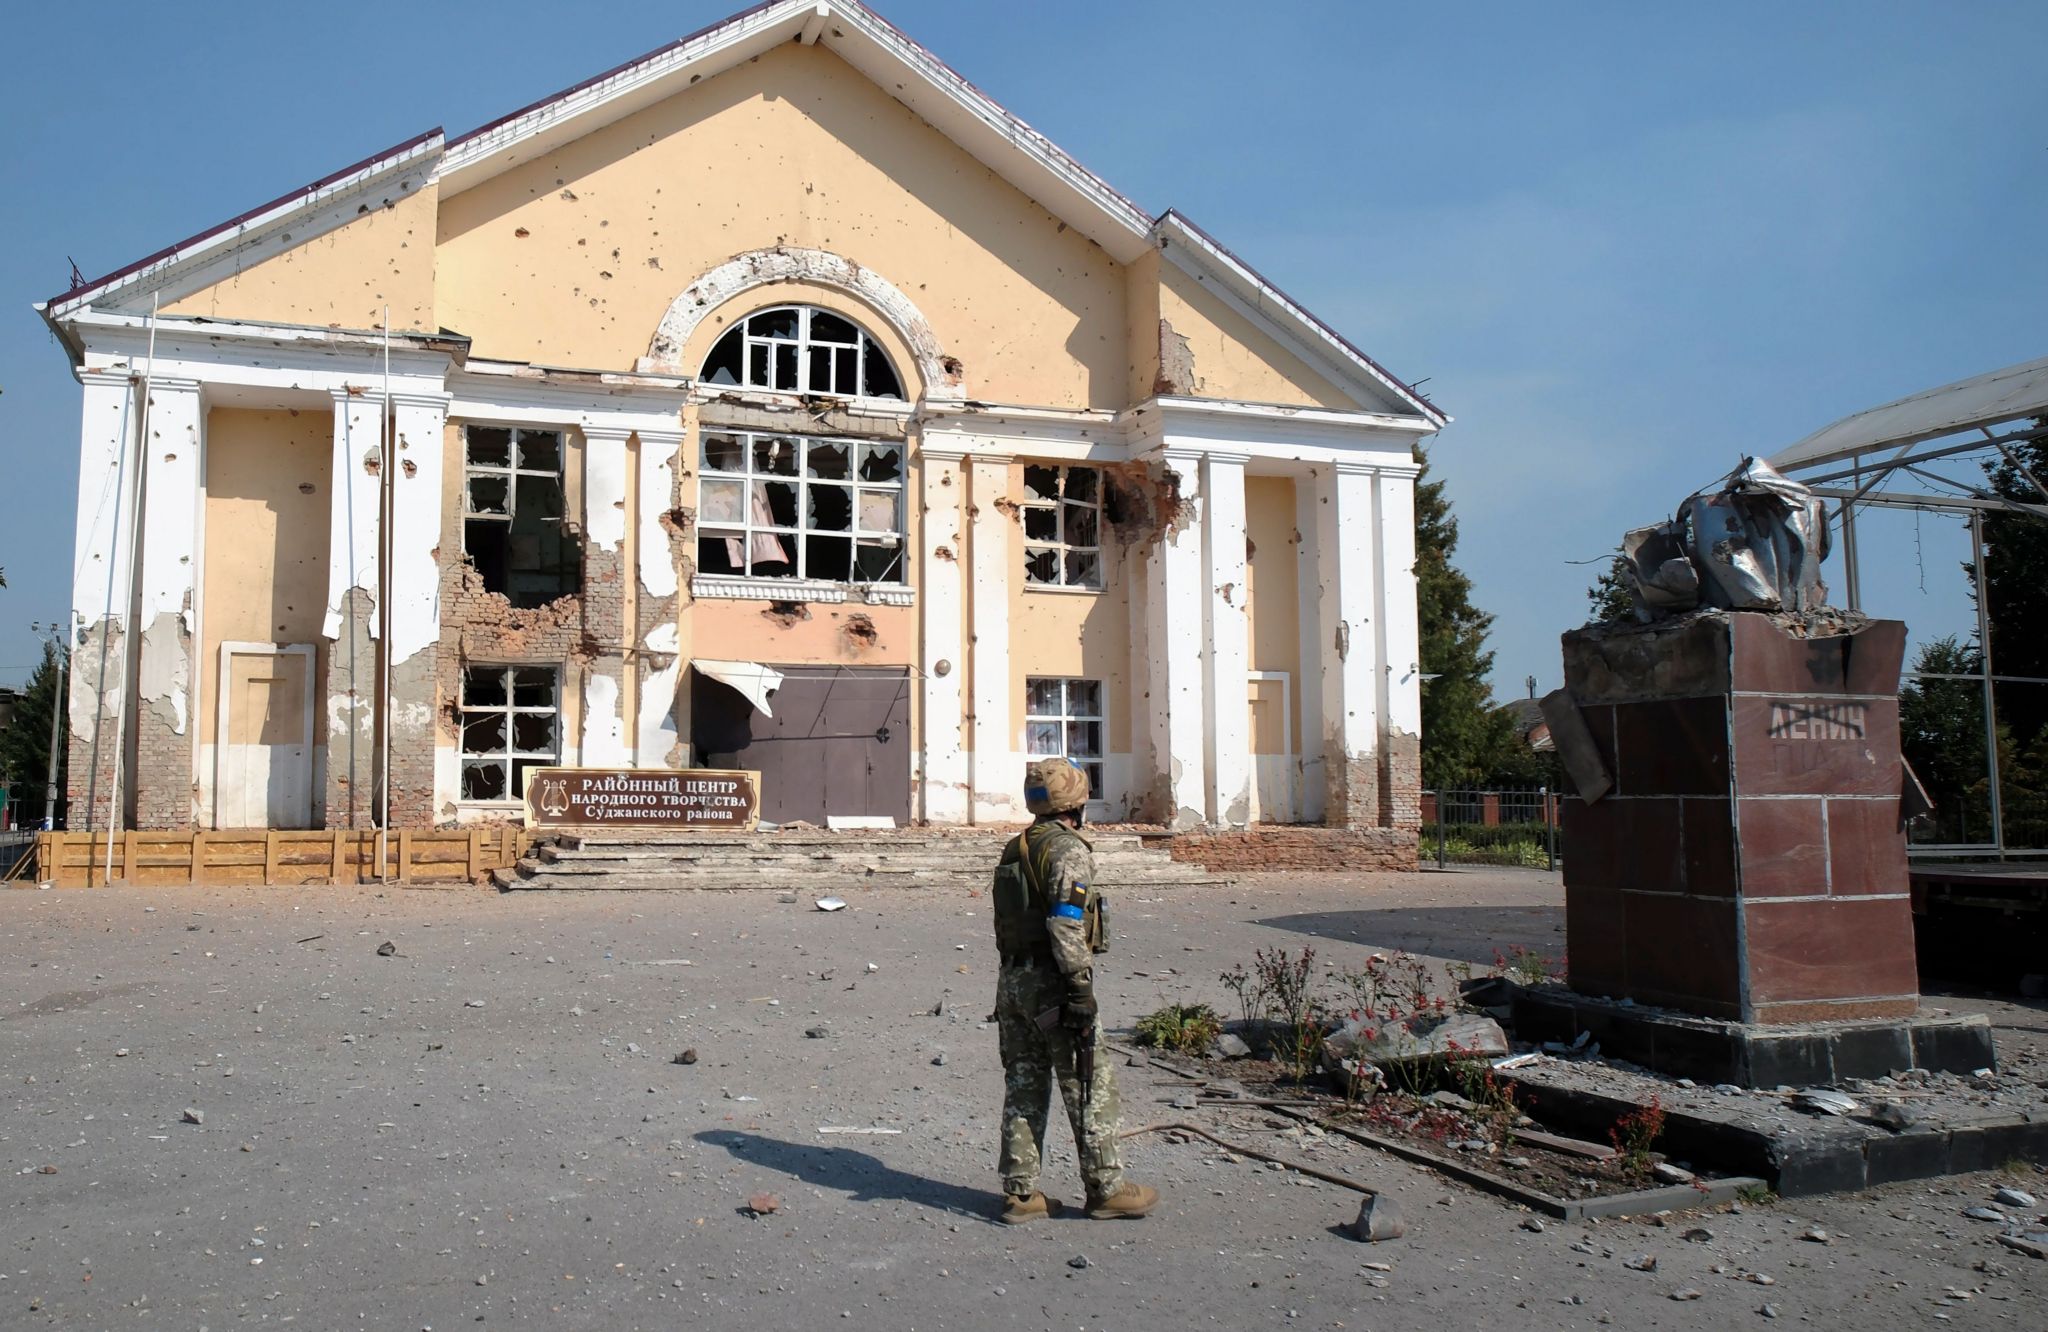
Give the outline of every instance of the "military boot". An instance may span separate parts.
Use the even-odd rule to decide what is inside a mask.
[[[1087,1215],[1093,1219],[1139,1218],[1146,1215],[1157,1203],[1159,1195],[1156,1189],[1125,1180],[1116,1192],[1098,1200],[1091,1201]]]
[[[1004,1208],[999,1219],[1005,1224],[1018,1225],[1060,1214],[1062,1204],[1058,1200],[1047,1196],[1040,1192],[1035,1191],[1028,1195],[1006,1195]]]

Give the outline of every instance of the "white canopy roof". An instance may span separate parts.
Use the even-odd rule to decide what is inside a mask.
[[[1768,458],[1769,463],[1783,473],[1852,458],[1867,451],[1896,448],[1958,432],[2048,414],[2048,357],[1934,388],[1850,415]]]
[[[769,696],[783,684],[784,674],[762,663],[694,658],[690,664],[698,673],[727,685],[744,695],[763,716],[773,716]]]

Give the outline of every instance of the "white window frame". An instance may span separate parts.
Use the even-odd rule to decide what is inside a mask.
[[[1106,803],[1105,768],[1108,746],[1108,699],[1105,681],[1081,677],[1026,676],[1025,748],[1028,758],[1065,757],[1075,762],[1088,774],[1090,782],[1090,804]],[[1070,726],[1093,723],[1098,728],[1097,754],[1076,756],[1071,753]],[[1033,745],[1033,728],[1034,724],[1058,724],[1061,744],[1058,752],[1043,752]],[[1034,685],[1057,685],[1059,712],[1034,711],[1031,706]],[[1071,687],[1077,684],[1093,686],[1098,708],[1092,713],[1074,712]]]
[[[541,477],[553,481],[562,498],[562,514],[549,520],[565,531],[571,522],[568,511],[567,468],[568,431],[559,426],[518,425],[491,421],[465,421],[461,427],[463,462],[462,505],[464,556],[469,559],[466,523],[472,521],[503,523],[508,545],[505,596],[512,596],[509,542],[517,514],[519,477]],[[471,432],[475,430],[504,430],[508,436],[507,465],[501,466],[471,461]],[[522,467],[521,445],[526,436],[551,435],[555,440],[556,466],[552,469]],[[506,489],[503,513],[476,508],[470,482],[475,478],[502,478]],[[572,585],[561,596],[581,592],[580,569]]]
[[[562,710],[564,667],[551,663],[518,663],[466,662],[458,678],[458,803],[471,806],[514,806],[523,804],[524,792],[512,786],[514,763],[546,760],[540,766],[555,766],[560,763],[564,733]],[[506,794],[495,800],[467,797],[465,776],[472,762],[502,762]],[[548,751],[519,750],[516,746],[516,716],[541,714],[554,717],[554,746]],[[518,704],[513,675],[520,670],[547,670],[553,677],[552,699],[548,705]],[[490,751],[472,750],[466,745],[470,718],[493,715],[504,717],[505,737],[504,748]],[[498,671],[503,681],[506,702],[502,705],[472,705],[468,700],[468,678],[471,672]]]
[[[1051,499],[1031,499],[1028,494],[1019,503],[1021,529],[1025,532],[1024,578],[1027,588],[1062,588],[1100,592],[1104,586],[1105,549],[1102,543],[1104,520],[1104,479],[1102,468],[1034,462],[1025,464],[1026,468],[1043,468],[1057,474],[1058,493]],[[1069,506],[1093,512],[1096,537],[1094,543],[1076,543],[1068,541],[1068,512]],[[1070,475],[1084,471],[1095,477],[1093,500],[1071,500],[1066,497]],[[1030,513],[1051,510],[1054,521],[1052,540],[1029,536]],[[1069,554],[1093,554],[1094,568],[1093,579],[1074,579],[1069,572]],[[1047,579],[1037,576],[1031,567],[1034,556],[1051,551],[1055,557],[1055,578]]]
[[[860,323],[839,311],[809,305],[781,305],[749,312],[736,326],[741,348],[738,387],[780,392],[853,398],[864,397],[868,356],[878,357],[897,384],[896,400],[902,399],[904,380],[893,361]],[[852,343],[813,335],[814,315],[823,314],[852,326],[856,335]],[[795,338],[755,331],[771,317],[791,313],[798,319]],[[793,383],[777,383],[776,366],[780,349],[792,348],[796,371]],[[824,351],[830,382],[822,388],[814,383],[814,351]],[[735,330],[729,328],[714,341],[699,375],[707,386],[715,382],[705,377],[711,358]],[[850,384],[843,388],[840,369],[851,360]]]
[[[700,429],[696,536],[699,541],[738,539],[744,554],[743,567],[734,573],[701,575],[692,583],[767,591],[752,594],[780,598],[806,586],[907,588],[908,539],[904,530],[910,447],[902,440],[800,435],[706,427]],[[788,484],[796,488],[796,524],[756,523],[753,514],[754,487],[770,483]],[[814,485],[847,491],[851,506],[851,527],[839,530],[810,527],[810,487]],[[810,574],[807,536],[849,541],[848,578],[824,579]],[[742,521],[716,521],[706,518],[705,486],[721,482],[739,483],[742,496]],[[846,448],[850,456],[845,480],[808,476],[809,449],[820,445]],[[774,538],[796,554],[788,574],[755,573],[755,537]],[[775,440],[793,444],[799,449],[794,474],[757,470],[757,443]],[[884,548],[893,541],[897,558],[892,578],[866,579],[859,576],[859,552],[864,545]],[[865,449],[893,449],[898,457],[897,475],[893,481],[861,480],[860,469]],[[893,496],[893,519],[888,529],[863,525],[862,497],[877,494]],[[744,471],[723,470],[710,466],[709,449],[713,439],[738,440]]]

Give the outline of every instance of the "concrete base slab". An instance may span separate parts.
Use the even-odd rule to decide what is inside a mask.
[[[1670,1076],[1748,1088],[1825,1086],[1853,1079],[1882,1077],[1914,1069],[1963,1074],[1997,1066],[1991,1028],[1982,1016],[1918,1015],[1906,1018],[1762,1025],[1725,1021],[1574,993],[1562,987],[1513,987],[1510,1002],[1516,1037],[1531,1042],[1597,1043],[1603,1056],[1628,1061]]]

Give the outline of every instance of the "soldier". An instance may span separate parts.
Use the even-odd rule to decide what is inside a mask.
[[[1045,759],[1026,768],[1026,803],[1038,820],[1006,847],[994,877],[992,895],[1000,962],[997,1015],[1006,1082],[1000,1164],[1005,1194],[1004,1223],[1019,1224],[1057,1213],[1061,1205],[1037,1189],[1051,1092],[1056,1077],[1075,1138],[1092,1219],[1142,1218],[1158,1202],[1157,1190],[1124,1179],[1119,1157],[1119,1095],[1112,1066],[1093,1067],[1099,1032],[1092,974],[1093,954],[1106,950],[1100,899],[1092,890],[1093,866],[1090,844],[1078,833],[1090,787],[1085,773],[1067,759]]]

